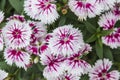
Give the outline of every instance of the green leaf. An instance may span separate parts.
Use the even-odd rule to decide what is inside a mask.
[[[0,3],[0,9],[3,10],[4,10],[6,2],[6,0],[1,0]]]
[[[109,29],[111,30],[105,30],[101,31],[101,36],[105,36],[110,34],[113,30],[114,29]]]
[[[20,15],[23,10],[23,8],[24,0],[9,0],[10,3],[15,10],[16,10]]]
[[[110,59],[112,62],[113,60],[113,56],[111,51],[109,47],[105,46],[104,49],[104,57]]]
[[[24,79],[20,77],[23,77],[21,75],[22,71],[20,69],[17,75],[16,74],[17,80],[22,80]]]
[[[82,75],[80,80],[89,80],[89,79],[88,75]]]
[[[94,42],[97,38],[96,34],[94,34],[86,41],[87,43]]]
[[[98,45],[99,43],[100,47],[103,47],[102,39],[100,37],[98,40]]]
[[[66,21],[66,17],[64,16],[60,18],[59,26],[63,26],[64,25]]]
[[[43,71],[44,67],[39,63],[35,64],[37,65],[39,71]]]
[[[8,65],[7,64],[5,61],[4,62],[0,62],[0,69],[6,70],[10,70],[10,66]]]
[[[103,46],[100,41],[99,39],[98,39],[95,44],[96,52],[97,56],[101,59],[103,58]]]
[[[63,3],[67,3],[69,1],[67,0],[63,0]]]
[[[87,29],[90,33],[95,33],[96,31],[95,25],[94,27],[91,23],[90,23],[86,21],[84,23]]]

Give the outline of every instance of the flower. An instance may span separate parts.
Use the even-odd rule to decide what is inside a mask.
[[[79,53],[76,53],[67,58],[65,62],[66,66],[68,70],[67,69],[68,73],[70,73],[74,75],[81,76],[81,74],[88,73],[88,72],[91,67],[91,65],[84,60],[81,59],[84,54],[89,51],[91,51],[90,46],[89,47],[87,43],[86,45],[84,45],[82,49],[79,51],[77,52]]]
[[[100,26],[101,27],[105,30],[111,29],[114,28],[116,21],[117,23],[117,18],[112,12],[108,12],[110,13],[103,14],[100,18],[98,22],[98,23]]]
[[[30,42],[31,33],[32,33],[31,29],[28,24],[24,23],[26,22],[23,23],[17,20],[11,20],[9,21],[8,21],[6,25],[3,29],[2,31],[5,41],[6,46],[7,46],[17,49],[18,48],[22,48],[28,46]]]
[[[8,75],[8,73],[4,72],[6,71],[0,70],[0,80],[4,80]]]
[[[100,14],[102,10],[102,8],[97,4],[95,4],[95,0],[69,0],[68,4],[70,9],[72,9],[70,10],[76,14],[74,15],[77,15],[78,16],[80,20],[86,20],[88,16],[90,18],[95,17],[95,16]]]
[[[102,37],[102,42],[106,45],[110,46],[112,48],[116,48],[120,46],[120,28],[114,28],[113,33],[112,31],[109,35]]]
[[[4,50],[3,49],[4,44],[3,39],[3,35],[1,33],[2,31],[0,29],[0,51]]]
[[[89,74],[90,80],[119,80],[119,72],[117,70],[109,71],[110,67],[111,69],[112,63],[112,62],[107,59],[102,59],[104,60],[98,60],[95,64],[92,69],[91,68]]]
[[[3,20],[4,18],[4,14],[1,10],[0,12],[0,24]]]
[[[57,10],[56,9],[56,5],[53,3],[56,1],[52,0],[25,0],[24,7],[24,9],[27,14],[28,15],[32,18],[38,20],[42,20],[40,21],[46,24],[50,24],[54,22],[59,16]]]
[[[106,0],[95,0],[97,4],[98,3],[100,6],[101,8],[102,6],[104,11],[107,10],[108,10],[113,7],[115,2],[117,1],[115,0],[110,0],[112,1]]]
[[[7,63],[7,64],[12,65],[14,62],[16,65],[17,66],[20,68],[22,67],[23,68],[26,70],[27,68],[27,66],[30,62],[30,55],[26,52],[23,51],[10,48],[6,48],[4,52],[4,56],[5,60]]]
[[[80,50],[78,49],[80,49],[82,45],[84,45],[83,37],[81,32],[77,29],[73,28],[73,26],[71,25],[63,25],[65,26],[58,27],[58,28],[54,30],[52,34],[53,34],[51,38],[50,38],[48,43],[49,45],[48,46],[51,50],[53,54],[57,55],[62,54],[60,55],[68,56],[75,53],[76,52]]]
[[[47,77],[47,80],[53,78],[55,78],[61,75],[64,69],[63,70],[64,66],[63,68],[62,64],[64,60],[64,57],[60,55],[59,56],[55,56],[53,55],[49,52],[50,53],[46,53],[42,54],[40,60],[41,58],[41,61],[42,65],[46,65],[46,66],[43,71],[43,75],[46,79]]]

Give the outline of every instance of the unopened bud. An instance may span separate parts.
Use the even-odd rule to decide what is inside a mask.
[[[34,60],[34,62],[35,64],[39,62],[39,57],[36,57]]]

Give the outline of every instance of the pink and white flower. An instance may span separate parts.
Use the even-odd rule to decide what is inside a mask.
[[[103,7],[103,10],[108,10],[113,7],[115,2],[117,1],[115,0],[110,0],[112,1],[106,0],[95,0],[96,2],[97,3],[101,6],[99,7]]]
[[[68,59],[66,59],[65,63],[68,70],[67,69],[68,73],[70,73],[74,75],[81,76],[81,74],[88,73],[88,72],[91,67],[91,65],[84,60],[81,59],[84,54],[89,51],[91,51],[90,46],[88,48],[88,45],[85,45],[79,52],[72,55],[73,56],[68,57]]]
[[[14,62],[16,65],[17,66],[20,68],[22,67],[23,68],[26,70],[27,69],[27,65],[30,64],[30,55],[26,52],[23,51],[10,48],[6,48],[4,52],[4,56],[5,60],[7,63],[7,64],[12,65]]]
[[[88,16],[90,18],[95,17],[95,16],[100,14],[102,10],[101,6],[100,6],[94,2],[96,1],[94,0],[69,0],[68,4],[71,10],[71,11],[75,13],[75,15],[77,15],[80,20],[86,20]]]
[[[117,70],[109,71],[110,67],[111,69],[112,63],[112,62],[107,59],[102,59],[104,60],[98,60],[90,71],[89,74],[90,80],[119,80],[119,75],[120,75],[118,71]]]
[[[56,5],[53,3],[56,1],[52,0],[25,0],[24,7],[24,9],[27,14],[28,15],[32,18],[38,20],[42,20],[40,21],[46,24],[50,24],[54,22],[59,16],[57,10],[56,9]]]
[[[8,73],[2,70],[0,70],[0,80],[4,80],[8,75]]]
[[[120,28],[114,28],[113,33],[112,31],[109,35],[102,37],[102,42],[106,45],[112,47],[110,48],[115,48],[120,47]]]
[[[114,28],[116,21],[117,23],[117,18],[112,12],[108,12],[110,13],[103,14],[100,18],[98,23],[100,26],[101,27],[105,30],[111,29]]]
[[[4,18],[4,14],[1,10],[0,12],[0,24],[3,20]]]
[[[30,26],[24,22],[21,22],[17,20],[11,20],[9,21],[8,21],[6,25],[3,29],[2,31],[5,41],[6,46],[7,46],[17,49],[18,48],[22,48],[28,46],[30,42],[31,33],[32,33]]]
[[[79,51],[79,50],[82,46],[83,45],[84,45],[83,37],[81,32],[77,29],[73,28],[73,26],[71,25],[64,25],[66,26],[62,26],[54,30],[52,34],[52,39],[51,37],[48,43],[50,44],[48,46],[51,50],[53,54],[58,55],[60,54],[66,56],[70,56],[70,55],[75,53],[75,52]]]
[[[46,53],[42,54],[40,60],[41,58],[41,63],[44,65],[46,65],[45,69],[43,71],[43,76],[48,79],[55,78],[61,75],[64,69],[63,68],[62,64],[64,60],[64,57],[60,55],[59,56],[55,56],[53,55],[49,52],[50,53]]]

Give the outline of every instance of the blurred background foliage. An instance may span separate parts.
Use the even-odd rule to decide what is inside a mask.
[[[111,49],[111,48],[102,44],[101,37],[106,35],[110,33],[112,31],[110,30],[103,31],[99,26],[97,22],[98,22],[99,16],[95,17],[96,18],[87,19],[87,21],[79,21],[77,16],[73,15],[75,14],[71,12],[67,5],[68,0],[57,0],[56,5],[57,5],[57,9],[60,15],[59,19],[54,23],[50,25],[46,25],[48,26],[48,32],[53,32],[51,31],[59,26],[70,24],[75,25],[73,26],[79,29],[80,29],[83,34],[84,40],[85,42],[90,44],[92,46],[92,50],[88,55],[83,57],[83,59],[87,61],[91,64],[94,64],[96,60],[104,58],[108,58],[113,61],[113,65],[112,69],[116,69],[120,71],[120,48],[115,49]],[[33,65],[26,70],[28,71],[26,71],[23,69],[19,69],[14,65],[11,66],[7,65],[5,61],[3,56],[3,52],[0,52],[0,69],[2,69],[9,73],[9,77],[8,77],[4,80],[46,80],[43,77],[42,73],[44,66],[43,66],[39,63]],[[5,12],[5,17],[4,21],[0,24],[0,28],[4,27],[4,26],[6,22],[6,18],[14,14],[17,14],[24,15],[27,20],[32,20],[31,18],[24,13],[24,9],[23,4],[24,6],[24,0],[0,0],[0,10],[1,10]],[[88,76],[87,75],[83,75],[81,78],[81,80],[88,80]],[[118,21],[115,26],[118,27],[120,27],[120,21]]]

